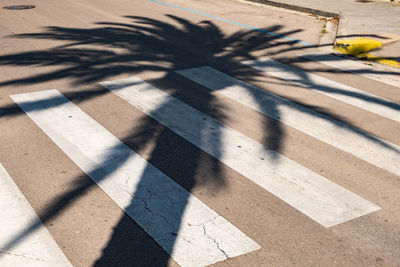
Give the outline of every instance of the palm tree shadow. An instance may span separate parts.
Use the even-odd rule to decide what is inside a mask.
[[[227,36],[216,25],[209,21],[194,24],[187,20],[171,15],[166,16],[174,22],[168,23],[143,17],[129,16],[133,23],[113,23],[101,22],[93,29],[79,29],[59,27],[49,27],[42,33],[18,35],[13,37],[55,40],[62,40],[67,43],[45,51],[33,51],[0,57],[0,66],[57,66],[58,70],[11,80],[0,81],[0,87],[19,85],[37,84],[65,78],[73,78],[73,85],[77,86],[96,83],[121,75],[139,75],[146,72],[162,72],[164,77],[150,81],[157,87],[184,102],[189,101],[192,106],[223,123],[229,118],[228,110],[217,99],[212,92],[203,87],[191,83],[171,82],[177,79],[173,71],[196,66],[212,66],[218,69],[229,69],[248,82],[257,80],[261,73],[238,63],[237,58],[254,59],[253,52],[279,47],[283,50],[302,48],[294,41],[277,41],[278,36],[269,36],[257,31],[239,31]],[[151,118],[151,114],[142,118],[120,142],[140,155],[150,145],[151,149],[146,158],[149,163],[141,175],[140,180],[133,194],[131,203],[124,209],[128,212],[137,207],[137,203],[148,193],[149,185],[153,172],[148,170],[153,166],[161,171],[190,193],[199,184],[204,185],[217,192],[227,187],[223,171],[224,165],[217,159],[223,156],[221,129],[214,129],[212,137],[207,135],[207,121],[195,127],[198,128],[197,143],[204,144],[212,142],[215,152],[213,157]],[[96,262],[96,266],[129,266],[168,265],[169,256],[173,251],[183,214],[188,204],[189,193],[172,207],[164,210],[171,215],[166,220],[171,229],[160,225],[161,236],[155,238],[148,235],[142,230],[143,226],[132,221],[127,212],[115,227],[112,235],[101,256]],[[57,200],[38,216],[45,223],[53,219],[79,199],[83,194],[96,184],[86,177],[76,177],[76,186]],[[112,148],[98,168],[92,170],[86,174],[97,182],[106,180],[132,157],[129,153],[121,153],[121,145]],[[275,152],[280,152],[285,136],[285,131],[277,120],[265,118],[264,125],[264,144]],[[69,99],[75,102],[89,101],[94,98],[108,93],[108,90],[89,90],[66,95]],[[33,224],[8,243],[8,247],[12,247],[38,228],[39,224]],[[2,108],[1,115],[10,117],[21,115],[22,111],[14,106]],[[276,118],[280,116],[279,107],[272,101],[262,108],[273,113]],[[172,108],[173,103],[167,101],[159,105],[152,113],[163,113]],[[290,35],[301,30],[283,32],[282,26],[276,25],[264,30],[271,32],[278,32],[282,35]],[[43,106],[37,106],[38,111],[44,107],[63,105],[57,99],[51,99]],[[153,239],[162,238],[169,240],[162,244],[163,251]],[[254,99],[259,100],[255,94]]]
[[[162,89],[174,75],[171,70],[192,66],[194,57],[197,64],[206,65],[220,60],[216,55],[224,51],[225,55],[221,59],[231,65],[233,60],[227,55],[224,48],[230,45],[236,49],[245,49],[239,54],[248,55],[249,44],[242,48],[237,42],[255,41],[260,33],[242,32],[226,37],[213,23],[206,21],[196,25],[180,18],[168,16],[183,26],[183,30],[167,23],[140,17],[134,17],[136,24],[123,24],[99,23],[100,28],[90,29],[76,29],[56,27],[49,28],[44,33],[20,35],[17,38],[30,38],[56,40],[65,40],[68,44],[44,51],[35,51],[0,57],[0,65],[27,66],[62,66],[56,71],[1,82],[0,86],[21,85],[44,82],[66,78],[74,78],[73,86],[102,81],[121,74],[137,74],[147,71],[163,71],[167,73],[163,78],[152,82]],[[207,121],[197,127],[199,135],[197,143],[213,143],[215,159],[167,128],[162,126],[150,117],[145,116],[132,130],[130,135],[122,139],[122,144],[112,148],[99,166],[86,174],[97,183],[101,183],[129,161],[130,155],[124,151],[124,144],[138,153],[149,144],[153,144],[153,148],[147,159],[149,164],[143,172],[132,198],[132,203],[124,208],[127,212],[137,208],[138,200],[148,193],[148,181],[153,173],[148,171],[153,166],[160,170],[189,192],[167,211],[169,215],[167,224],[172,225],[172,229],[162,230],[163,226],[159,224],[160,236],[150,237],[134,223],[126,213],[113,230],[113,234],[96,263],[97,266],[111,265],[130,266],[133,262],[137,265],[149,265],[166,266],[173,251],[181,221],[190,193],[197,184],[206,185],[212,190],[217,192],[226,186],[220,162],[216,159],[222,155],[220,129],[214,129],[212,137],[207,135]],[[49,206],[39,216],[44,223],[54,218],[70,206],[95,184],[85,176],[76,178],[76,186]],[[222,122],[225,120],[224,108],[210,92],[201,87],[202,95],[201,100],[197,104],[201,106],[201,111]],[[68,96],[73,102],[83,102],[104,94],[105,91],[77,92]],[[5,246],[10,249],[32,232],[38,229],[39,224],[35,223],[23,230]],[[35,109],[40,110],[63,105],[63,99],[49,99],[42,103],[36,103]],[[190,97],[192,88],[178,86],[169,95],[178,98]],[[2,108],[2,114],[6,116],[17,116],[23,113],[14,106]],[[255,42],[254,49],[266,48],[274,38],[259,36],[261,42]],[[171,103],[166,102],[153,111],[157,113],[171,108]],[[151,238],[169,240],[161,244],[163,252]],[[104,49],[92,49],[95,45]],[[131,240],[140,237],[140,242]],[[176,45],[176,40],[181,40],[180,44]],[[144,61],[152,64],[142,65]],[[139,227],[146,228],[147,224]]]

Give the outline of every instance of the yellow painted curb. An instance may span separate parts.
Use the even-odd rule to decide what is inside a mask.
[[[381,64],[382,64],[397,68],[400,68],[400,62],[399,62],[392,60],[386,59],[379,57],[373,55],[368,53],[362,53],[356,56],[361,59],[365,59],[380,63]]]
[[[356,39],[342,40],[335,42],[334,49],[339,52],[345,54],[357,55],[361,53],[364,53],[382,46],[382,42],[373,39],[365,38],[358,38]]]

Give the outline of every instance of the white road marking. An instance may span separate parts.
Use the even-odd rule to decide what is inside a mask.
[[[101,84],[146,114],[158,121],[198,147],[289,204],[325,227],[329,227],[339,224],[380,209],[379,207],[338,185],[274,151],[269,150],[264,146],[243,134],[227,126],[143,81],[137,78],[131,78],[116,81],[102,82]]]
[[[40,267],[51,266],[72,266],[39,218],[22,193],[7,172],[0,162],[0,256],[0,266],[36,266]],[[18,240],[15,244],[10,245],[10,240],[12,240],[22,232],[26,230],[32,224],[38,224],[39,226],[35,231]]]
[[[182,266],[205,266],[259,249],[260,246],[210,208],[132,150],[71,102],[56,90],[44,91],[10,96],[42,130],[130,216],[168,253]]]
[[[231,77],[223,73],[209,67],[201,67],[177,71],[179,74],[198,83],[203,86],[232,99],[250,108],[260,112],[270,117],[280,121],[313,137],[338,148],[383,169],[390,171],[400,176],[400,147],[396,145],[363,132],[333,119],[277,96],[244,82]]]
[[[301,70],[295,67],[290,66],[268,58],[264,58],[260,60],[253,60],[240,62],[266,73],[271,76],[288,81],[293,84],[313,90],[348,104],[398,122],[400,122],[400,104],[391,101],[343,84],[328,79],[318,75]]]
[[[344,70],[345,71],[354,73],[358,75],[384,83],[393,86],[400,88],[400,74],[395,75],[387,71],[378,69],[375,67],[370,66],[348,59],[343,58],[339,56],[332,55],[321,52],[315,52],[311,53],[298,55],[300,56],[332,67]]]

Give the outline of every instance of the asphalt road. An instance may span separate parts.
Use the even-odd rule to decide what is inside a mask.
[[[231,0],[210,1],[183,0],[53,1],[0,0],[0,234],[0,266],[201,266],[213,264],[223,266],[400,266],[400,75],[318,52],[316,47],[321,37],[324,21],[308,15]],[[36,5],[32,9],[16,10],[2,8],[17,5]]]

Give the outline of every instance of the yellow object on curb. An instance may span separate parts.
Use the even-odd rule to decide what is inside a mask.
[[[351,55],[355,56],[360,59],[372,61],[389,66],[397,68],[400,68],[400,62],[375,56],[366,52],[378,48],[379,48],[384,44],[381,42],[373,39],[365,38],[359,38],[355,39],[342,40],[335,42],[335,43],[333,48],[337,51],[343,54]]]
[[[341,40],[336,42],[334,46],[334,49],[344,54],[358,55],[359,54],[364,53],[382,46],[382,42],[373,39],[363,38],[359,38],[357,39]]]

